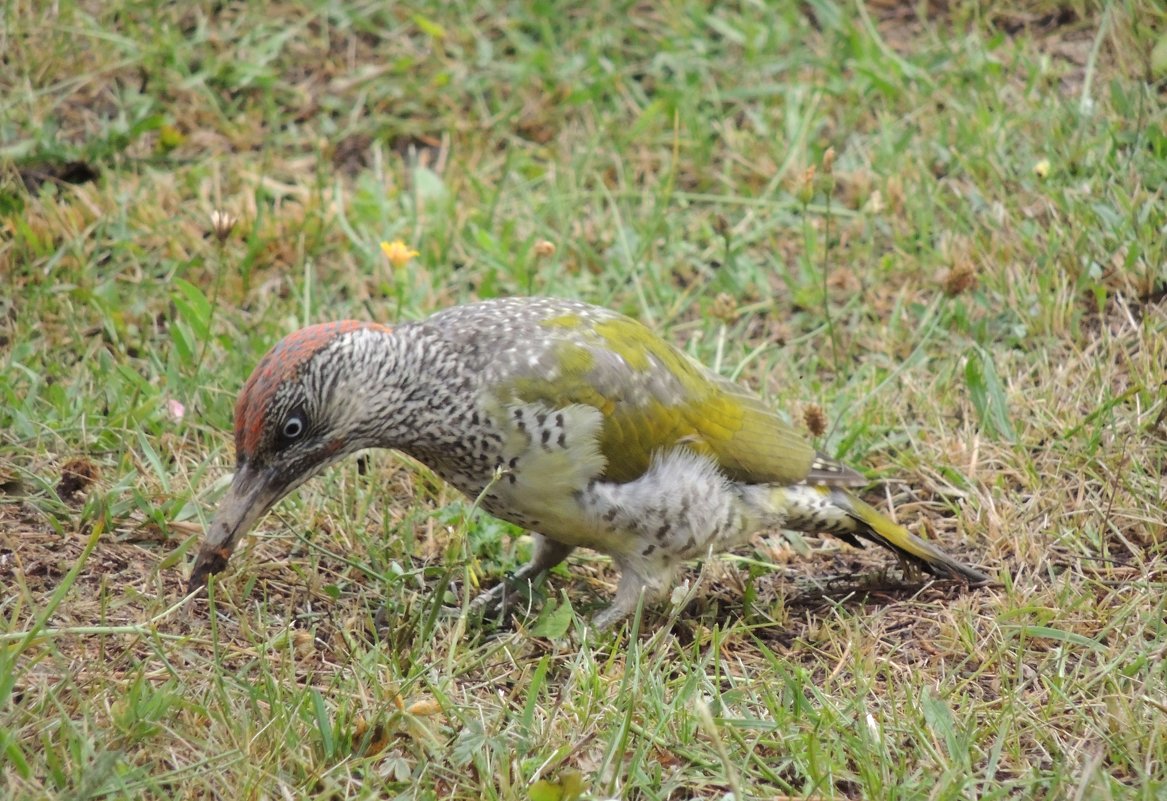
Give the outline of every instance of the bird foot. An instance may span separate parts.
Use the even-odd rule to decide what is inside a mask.
[[[592,626],[599,631],[604,631],[613,627],[629,617],[631,611],[618,604],[614,603],[594,615],[591,621]]]
[[[592,624],[597,630],[605,630],[614,627],[634,614],[643,600],[645,608],[663,595],[666,588],[672,580],[672,569],[667,570],[651,582],[647,581],[632,567],[626,564],[620,564],[621,572],[616,594],[611,604],[593,617]]]
[[[534,581],[517,575],[507,575],[498,585],[476,596],[470,604],[469,610],[471,615],[485,619],[490,618],[501,620],[513,612],[523,610],[530,610],[534,604],[538,588],[542,583],[541,578]]]

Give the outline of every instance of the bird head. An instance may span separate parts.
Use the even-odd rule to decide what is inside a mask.
[[[234,411],[236,469],[229,489],[216,511],[192,569],[188,592],[203,586],[210,575],[223,571],[237,543],[277,501],[328,465],[357,450],[375,444],[363,423],[362,402],[370,377],[359,368],[370,365],[370,356],[391,329],[354,320],[308,326],[285,337],[263,357],[240,392]]]

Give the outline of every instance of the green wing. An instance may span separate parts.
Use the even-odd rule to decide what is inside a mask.
[[[599,408],[604,418],[599,447],[607,461],[606,478],[619,482],[633,481],[647,470],[653,453],[683,444],[716,460],[729,477],[747,483],[797,483],[822,469],[835,470],[830,462],[819,457],[810,443],[774,414],[761,400],[704,368],[636,321],[614,314],[604,320],[560,317],[543,324],[549,352],[539,367],[516,366],[499,395],[502,401],[543,402],[558,408],[577,403]]]

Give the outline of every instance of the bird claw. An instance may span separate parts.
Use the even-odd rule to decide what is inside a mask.
[[[444,604],[438,609],[438,617],[445,619],[452,619],[461,616],[463,611],[461,607]]]

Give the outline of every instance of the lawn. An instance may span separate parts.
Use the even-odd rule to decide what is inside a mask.
[[[420,3],[257,0],[203,4],[65,0],[5,3],[0,27],[0,797],[16,799],[162,798],[747,799],[1163,799],[1167,789],[1167,12],[1157,0],[773,2]],[[587,623],[612,595],[616,573],[607,558],[581,551],[555,572],[527,610],[502,626],[444,613],[522,564],[531,542],[398,453],[373,452],[333,468],[283,501],[239,550],[207,599],[183,594],[198,539],[232,472],[234,397],[266,348],[300,325],[332,319],[409,320],[472,298],[542,293],[586,300],[630,313],[704,363],[759,393],[827,452],[865,470],[868,500],[997,580],[981,590],[904,573],[887,552],[772,531],[742,551],[687,568],[687,590],[610,633]],[[399,239],[419,255],[392,265],[379,245]]]

